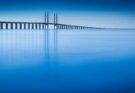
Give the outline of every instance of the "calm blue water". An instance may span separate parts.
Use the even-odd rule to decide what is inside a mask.
[[[0,30],[0,93],[36,93],[34,92],[41,93],[135,93],[135,30],[75,30],[61,30],[57,31],[49,30],[51,31],[37,30]]]

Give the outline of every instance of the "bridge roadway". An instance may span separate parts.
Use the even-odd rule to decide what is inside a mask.
[[[82,26],[72,25],[64,24],[60,24],[53,22],[55,23],[41,22],[16,22],[4,21],[0,21],[0,29],[21,29],[19,30],[24,29],[49,29],[50,24],[51,25],[54,26],[54,29],[92,29],[93,27]]]

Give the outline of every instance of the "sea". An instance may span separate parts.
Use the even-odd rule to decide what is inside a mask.
[[[73,30],[67,30],[0,30],[0,93],[135,93],[135,30],[125,29],[91,29],[83,30],[85,29],[77,30],[71,29]]]

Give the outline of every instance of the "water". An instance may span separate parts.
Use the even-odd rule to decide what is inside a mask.
[[[1,30],[0,33],[0,93],[24,93],[28,92],[37,93],[97,93],[134,93],[135,91],[134,86],[135,88],[135,30],[111,30],[105,29],[103,30],[60,30],[56,31],[50,30],[51,31],[39,30]]]

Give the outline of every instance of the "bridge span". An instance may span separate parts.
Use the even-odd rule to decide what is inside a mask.
[[[6,21],[0,21],[0,29],[20,29],[18,30],[27,29],[31,29],[35,30],[39,29],[37,30],[42,29],[50,29],[49,26],[52,25],[53,27],[53,29],[90,29],[93,27],[81,26],[76,25],[62,24],[58,23],[58,14],[54,13],[53,18],[53,22],[50,22],[49,19],[50,19],[49,16],[49,12],[45,12],[45,18],[44,22],[20,22]]]

